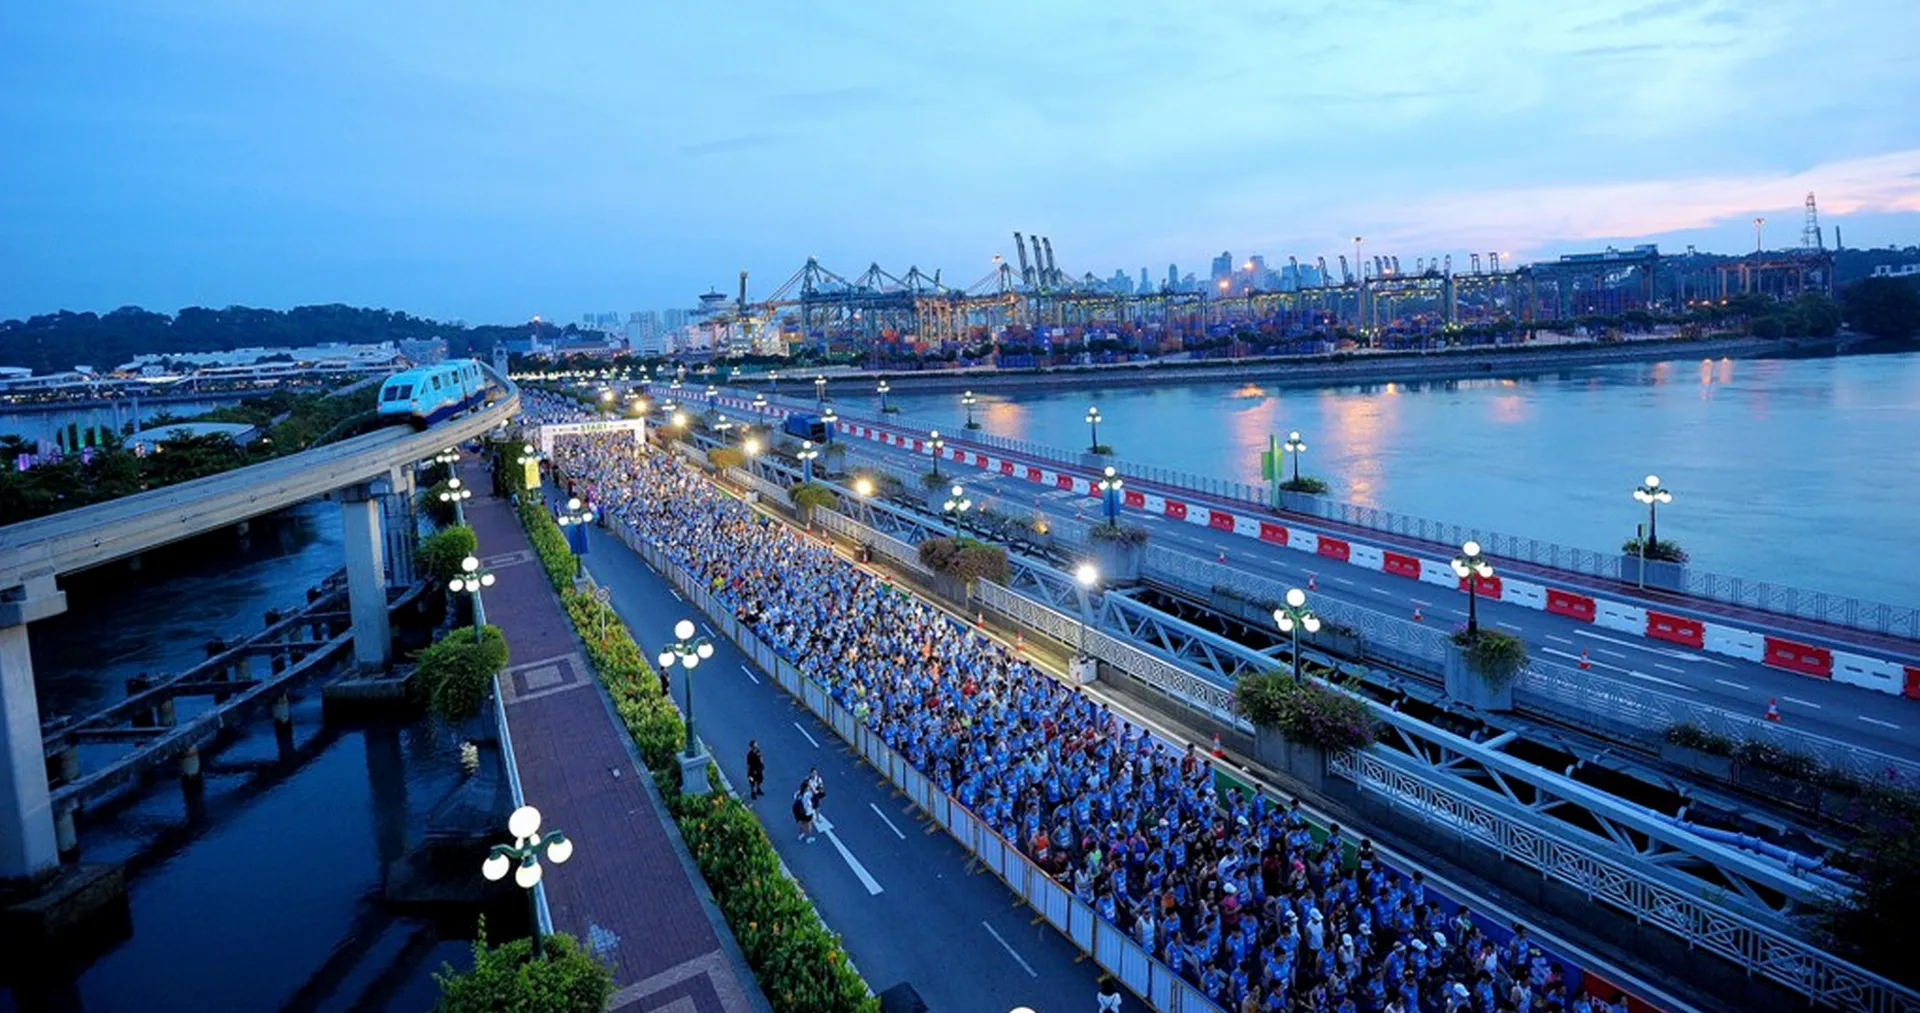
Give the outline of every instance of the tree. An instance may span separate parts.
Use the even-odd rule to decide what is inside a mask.
[[[1920,983],[1920,970],[1911,958],[1915,947],[1920,945],[1920,929],[1909,914],[1920,901],[1920,839],[1907,825],[1862,835],[1847,852],[1857,874],[1856,889],[1826,911],[1823,921],[1846,955],[1868,967],[1910,985]]]
[[[442,992],[434,1013],[602,1013],[614,991],[611,973],[565,933],[556,933],[543,939],[544,959],[530,960],[531,940],[519,939],[497,947],[489,947],[482,918],[473,945],[474,965],[468,972],[457,972],[447,964],[434,977]]]
[[[465,526],[456,526],[443,529],[422,539],[417,552],[419,564],[430,580],[443,587],[460,573],[460,562],[477,551],[477,539],[472,529]]]
[[[438,716],[447,721],[461,721],[476,715],[486,700],[491,680],[506,666],[510,655],[504,636],[496,626],[487,625],[477,643],[472,626],[461,626],[419,653],[414,683]]]
[[[1891,278],[1867,278],[1848,287],[1843,294],[1844,320],[1854,330],[1878,337],[1899,340],[1911,338],[1920,328],[1920,290],[1906,280]]]

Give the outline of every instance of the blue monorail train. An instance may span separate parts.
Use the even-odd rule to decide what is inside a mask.
[[[471,359],[461,359],[405,370],[391,375],[382,384],[378,404],[378,413],[382,421],[394,421],[403,417],[420,429],[485,402],[489,384],[488,377],[478,362]]]

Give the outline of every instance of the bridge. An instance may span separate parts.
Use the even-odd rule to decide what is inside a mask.
[[[58,869],[59,858],[28,636],[29,624],[66,611],[66,596],[58,587],[58,578],[320,497],[331,497],[341,505],[353,657],[362,668],[384,668],[392,658],[388,586],[409,581],[414,466],[448,446],[472,439],[503,425],[519,410],[519,390],[502,374],[490,371],[506,396],[425,431],[394,427],[206,478],[0,528],[0,719],[0,751],[7,773],[0,781],[0,880],[36,879]]]

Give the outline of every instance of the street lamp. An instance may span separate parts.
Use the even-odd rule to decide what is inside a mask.
[[[528,891],[531,919],[532,952],[536,960],[543,957],[538,908],[532,889],[542,880],[541,857],[557,865],[564,864],[573,854],[573,845],[563,832],[556,830],[540,835],[541,815],[533,806],[523,805],[509,816],[508,830],[515,843],[511,845],[494,845],[482,867],[483,874],[488,881],[500,881],[512,870],[516,885]]]
[[[1286,591],[1284,604],[1271,614],[1281,632],[1291,634],[1293,673],[1296,682],[1303,679],[1299,649],[1299,637],[1302,627],[1310,634],[1318,632],[1322,622],[1306,605],[1306,593],[1298,587]]]
[[[688,417],[684,411],[674,410],[671,416],[671,425],[676,429],[685,429],[688,423]]]
[[[578,528],[593,521],[594,514],[590,506],[585,506],[578,497],[570,497],[567,502],[565,511],[560,514],[558,521],[561,526]],[[575,542],[574,538],[569,539],[576,561],[576,581],[583,575],[583,563],[581,552],[585,542],[584,530]]]
[[[1307,443],[1301,438],[1301,434],[1297,431],[1292,431],[1283,445],[1283,450],[1292,456],[1293,472],[1293,481],[1296,487],[1299,483],[1299,463],[1300,457],[1307,449]]]
[[[823,375],[817,375],[814,381],[816,389],[816,395],[818,406],[824,409],[825,404],[825,395],[827,380]]]
[[[768,377],[770,385],[770,391],[777,396],[778,390],[777,386],[779,378],[779,373],[776,369],[768,372]]]
[[[830,407],[825,410],[821,417],[822,423],[828,427],[829,431],[836,426],[839,419],[837,413],[833,408]]]
[[[439,495],[440,501],[452,504],[454,511],[457,525],[464,526],[463,502],[472,497],[472,490],[463,487],[461,481],[458,477],[451,477],[446,481],[447,488],[441,491]]]
[[[1462,547],[1462,552],[1452,560],[1451,567],[1458,577],[1464,581],[1469,595],[1469,616],[1467,630],[1469,638],[1477,636],[1477,581],[1492,577],[1493,568],[1481,554],[1481,547],[1477,541],[1469,540]]]
[[[1647,558],[1648,551],[1657,541],[1656,513],[1658,505],[1669,503],[1674,499],[1670,490],[1662,485],[1658,475],[1648,474],[1643,483],[1632,492],[1636,500],[1647,505],[1649,512],[1648,531],[1646,540],[1642,545],[1642,559]]]
[[[538,463],[540,456],[534,447],[530,444],[525,444],[517,460],[520,465],[525,466]]]
[[[1075,575],[1076,581],[1081,586],[1084,595],[1090,595],[1097,583],[1099,576],[1098,569],[1091,563],[1082,563],[1076,568]],[[1088,615],[1091,609],[1090,599],[1082,603],[1080,641],[1078,646],[1080,657],[1087,657]]]
[[[886,380],[880,380],[876,389],[881,401],[880,409],[882,414],[892,413],[898,410],[888,404],[888,396],[891,390],[890,386]]]
[[[472,595],[471,601],[474,624],[476,647],[480,642],[481,631],[484,625],[484,614],[480,593],[483,588],[492,586],[496,579],[491,572],[482,569],[480,560],[470,554],[461,561],[461,572],[449,582],[449,589],[456,594],[466,593]]]
[[[1090,406],[1084,420],[1089,424],[1091,444],[1089,450],[1094,453],[1098,453],[1099,443],[1097,435],[1097,429],[1101,416],[1097,406]]]
[[[965,496],[963,487],[956,484],[951,487],[950,495],[943,505],[942,512],[951,519],[953,525],[956,538],[960,535],[964,515],[973,505],[971,500]]]
[[[803,465],[803,482],[813,482],[813,460],[818,457],[818,452],[811,440],[803,440],[801,448],[796,455]]]
[[[747,469],[750,473],[755,473],[754,460],[762,450],[762,446],[758,438],[751,435],[751,430],[748,435],[743,441],[742,448],[743,454],[746,459]]]
[[[692,621],[683,619],[676,623],[673,632],[677,640],[667,645],[656,658],[662,669],[671,669],[676,663],[688,671],[685,694],[687,714],[686,721],[685,755],[689,758],[697,757],[691,673],[702,661],[713,656],[713,647],[708,637],[695,637],[696,628]]]
[[[765,416],[768,405],[768,398],[763,394],[756,394],[751,403],[753,409],[757,415]]]
[[[932,473],[936,482],[940,476],[939,464],[945,444],[938,431],[930,431],[930,446],[933,459]]]
[[[855,480],[853,489],[861,505],[863,518],[871,520],[871,508],[869,504],[871,498],[875,491],[874,483],[868,477],[862,476]]]
[[[1108,523],[1113,527],[1117,527],[1117,517],[1121,493],[1124,483],[1113,466],[1106,466],[1102,477],[1098,482],[1098,487],[1102,493],[1103,505]]]
[[[966,418],[965,429],[974,430],[981,428],[974,418],[974,409],[977,399],[973,392],[969,390],[963,393],[961,401],[966,410]]]

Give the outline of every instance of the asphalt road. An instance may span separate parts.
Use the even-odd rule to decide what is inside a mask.
[[[675,621],[692,618],[713,639],[714,655],[694,670],[695,728],[732,784],[745,791],[748,739],[757,739],[766,763],[766,796],[754,804],[783,860],[811,896],[828,926],[842,935],[851,959],[877,993],[908,981],[933,1011],[996,1013],[1024,1005],[1042,1013],[1069,1013],[1092,1009],[1101,971],[988,872],[968,872],[969,854],[927,820],[874,769],[728,641],[706,629],[702,616],[625,545],[595,527],[586,566],[651,657],[668,641]],[[818,767],[829,792],[823,811],[833,828],[810,844],[799,842],[790,809],[794,790],[812,767]],[[686,673],[676,668],[672,692],[685,711]],[[1145,1008],[1129,995],[1126,1009]]]
[[[1593,671],[1728,710],[1760,716],[1775,699],[1783,721],[1800,729],[1910,759],[1920,760],[1920,701],[1798,675],[1756,663],[1659,643],[1515,604],[1481,599],[1476,607],[1480,621],[1524,638],[1534,656],[1576,666],[1584,650]],[[1450,628],[1466,623],[1466,596],[1432,585],[1169,519],[1136,509],[1121,511],[1124,519],[1147,527],[1157,544],[1271,579],[1307,586],[1310,575],[1317,580],[1315,594],[1409,620],[1417,607],[1427,622]],[[942,465],[983,505],[1037,510],[1053,517],[1099,520],[1101,507],[1096,499],[951,462]],[[850,460],[883,460],[910,473],[928,469],[926,456],[863,440],[849,440]]]

